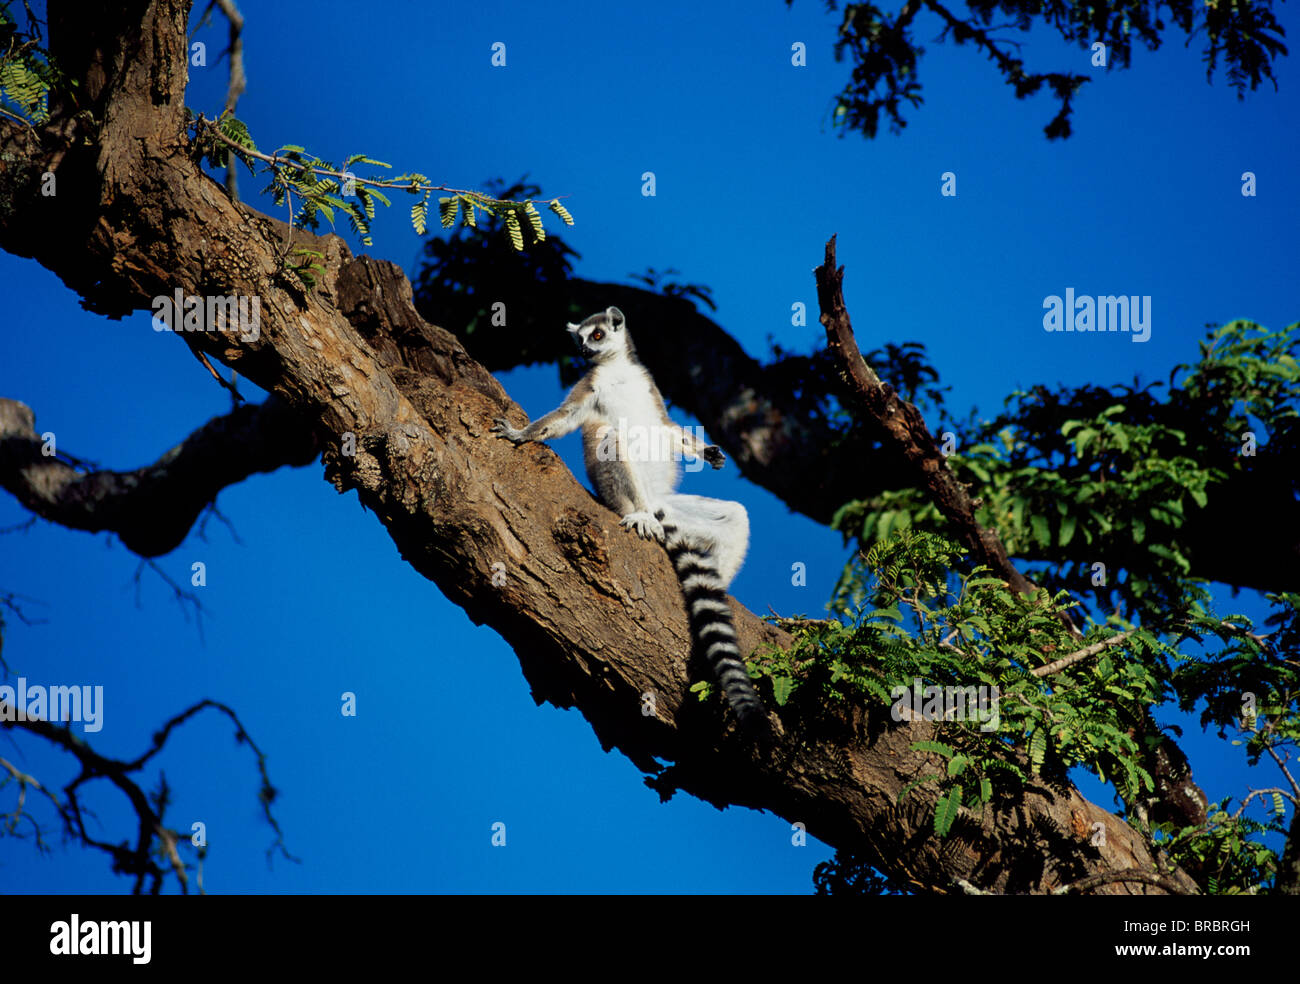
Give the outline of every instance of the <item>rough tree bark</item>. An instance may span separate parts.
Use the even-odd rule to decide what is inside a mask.
[[[1047,892],[1095,875],[1095,892],[1143,894],[1195,890],[1185,874],[1162,875],[1139,835],[1066,784],[1037,786],[981,817],[964,814],[943,842],[931,834],[933,799],[921,791],[897,803],[901,787],[934,764],[909,747],[931,727],[890,722],[888,708],[811,708],[784,714],[784,734],[761,756],[729,728],[719,706],[698,704],[689,693],[688,638],[677,582],[662,549],[626,534],[545,446],[513,447],[488,433],[493,416],[521,417],[499,384],[450,333],[421,319],[411,304],[411,287],[395,264],[352,255],[339,238],[293,235],[325,253],[326,274],[309,294],[283,268],[284,237],[276,223],[232,201],[187,155],[184,112],[187,1],[146,0],[92,7],[51,1],[51,47],[65,70],[83,81],[79,111],[57,104],[50,124],[37,130],[0,120],[0,248],[37,260],[61,277],[91,311],[119,319],[180,288],[188,294],[259,296],[263,321],[256,341],[219,333],[184,333],[183,342],[268,389],[306,421],[323,452],[326,476],[339,491],[353,489],[385,526],[404,558],[478,622],[491,625],[514,648],[536,699],[579,708],[606,747],[616,746],[650,774],[662,795],[681,789],[718,805],[741,804],[772,810],[836,847],[857,853],[922,891],[953,892],[958,881],[995,892]],[[790,638],[733,602],[742,646],[786,645]],[[1105,823],[1106,841],[1096,848],[1073,832],[1080,819]],[[41,175],[56,173],[59,195],[41,196]],[[656,692],[656,717],[642,716],[642,693]],[[505,564],[506,584],[493,586],[493,564]],[[356,454],[339,451],[347,434],[356,435]]]

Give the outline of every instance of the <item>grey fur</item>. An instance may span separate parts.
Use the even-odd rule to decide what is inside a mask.
[[[680,477],[677,461],[683,455],[702,459],[719,469],[726,460],[722,452],[671,421],[661,395],[648,371],[637,359],[623,312],[612,306],[567,328],[592,367],[557,409],[520,429],[499,417],[491,430],[516,444],[562,436],[582,427],[586,471],[601,500],[622,517],[621,524],[644,538],[664,542],[681,580],[696,651],[709,662],[738,718],[745,724],[766,723],[766,715],[749,679],[724,594],[743,561],[748,545],[748,516],[740,503],[675,493]],[[638,453],[638,436],[646,435],[640,447],[648,454]]]

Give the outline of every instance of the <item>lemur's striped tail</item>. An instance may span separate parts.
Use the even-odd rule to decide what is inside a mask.
[[[705,658],[741,726],[752,732],[765,732],[769,726],[765,709],[751,681],[740,649],[723,581],[715,560],[691,540],[661,509],[655,516],[661,520],[665,535],[665,545],[677,573],[685,598],[691,636],[697,652]]]

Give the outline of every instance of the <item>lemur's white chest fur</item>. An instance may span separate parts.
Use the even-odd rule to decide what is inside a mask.
[[[595,398],[593,423],[608,423],[617,425],[621,417],[626,419],[629,426],[634,423],[645,426],[662,425],[667,422],[663,404],[655,392],[649,374],[642,366],[624,359],[594,367],[591,380]]]
[[[672,492],[678,486],[680,449],[675,452],[672,426],[662,400],[647,370],[639,364],[624,358],[596,366],[590,377],[593,394],[592,415],[583,427],[588,472],[594,483],[601,484],[601,463],[618,461],[624,468],[635,472],[648,496],[656,500]]]

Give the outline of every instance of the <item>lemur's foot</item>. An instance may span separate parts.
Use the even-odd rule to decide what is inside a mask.
[[[725,455],[718,446],[708,446],[702,452],[701,457],[715,469],[719,469],[724,466],[726,459]]]
[[[522,443],[525,439],[523,430],[515,428],[511,425],[503,418],[495,418],[491,431],[506,439],[511,441],[516,444]]]
[[[620,525],[632,530],[644,539],[653,539],[660,542],[664,541],[665,536],[662,524],[656,517],[649,512],[632,512],[622,518]]]

